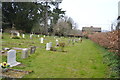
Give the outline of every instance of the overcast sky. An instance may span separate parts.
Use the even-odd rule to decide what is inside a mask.
[[[59,7],[66,11],[66,15],[72,18],[73,18],[73,19],[78,25],[80,30],[81,28],[82,30],[82,27],[88,26],[87,27],[91,26],[98,27],[102,27],[102,30],[111,30],[110,26],[113,21],[117,18],[118,14],[118,1],[120,1],[120,0],[63,0],[63,1],[60,5]]]

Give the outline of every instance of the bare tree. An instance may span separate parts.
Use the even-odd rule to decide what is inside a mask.
[[[67,36],[65,35],[69,34],[70,30],[71,30],[69,24],[62,19],[58,21],[58,22],[54,27],[54,32],[56,35],[63,36]]]

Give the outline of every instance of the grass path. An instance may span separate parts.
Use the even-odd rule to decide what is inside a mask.
[[[21,59],[20,57],[20,53],[17,53],[18,58],[16,59],[25,65],[27,66],[25,67],[13,67],[15,68],[25,70],[33,70],[34,72],[30,74],[25,76],[25,78],[103,78],[107,77],[106,72],[107,74],[107,67],[104,63],[103,65],[103,53],[104,53],[99,46],[92,42],[92,41],[84,39],[82,43],[75,43],[75,45],[70,45],[66,46],[65,50],[68,52],[59,52],[47,51],[43,48],[37,48],[36,53],[31,55],[27,58],[25,59]],[[30,44],[33,45],[37,45],[35,46],[44,45],[46,44],[38,44],[38,39],[34,39],[34,44]],[[8,45],[5,47],[10,46],[24,47],[28,45],[28,43],[25,43],[25,45]],[[9,44],[16,43],[18,43],[14,40],[10,42],[8,39],[7,39],[2,39],[9,42]],[[53,41],[53,38],[50,37],[47,39]],[[68,38],[65,38],[65,39],[61,41],[67,41]],[[23,40],[25,42],[29,42],[31,41],[25,40]],[[22,42],[23,41],[22,40],[18,40],[18,42]],[[7,45],[5,44],[3,43],[3,45]]]

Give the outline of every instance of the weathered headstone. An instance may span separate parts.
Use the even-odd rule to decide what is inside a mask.
[[[22,34],[22,38],[25,38],[25,34]]]
[[[20,33],[18,31],[17,36],[20,37]]]
[[[82,42],[82,38],[80,36],[79,41]]]
[[[58,46],[59,42],[58,43],[58,39],[56,39],[56,46]]]
[[[7,53],[7,62],[10,66],[11,67],[21,64],[21,63],[16,61],[16,50],[9,50]]]
[[[52,47],[52,42],[49,42],[50,48]]]
[[[39,34],[38,37],[40,37]]]
[[[46,50],[50,50],[49,45],[49,43],[46,43]]]
[[[68,44],[70,44],[71,40],[72,39],[68,39]]]
[[[75,39],[72,39],[72,45],[74,45],[75,41]]]
[[[44,39],[45,38],[41,37],[41,43],[43,43]]]
[[[30,34],[30,39],[32,39],[32,35],[34,34]]]
[[[56,42],[58,42],[58,39],[56,39]]]
[[[43,37],[45,38],[47,36],[44,35]]]
[[[50,50],[52,46],[52,42],[48,43],[46,45],[46,50]]]
[[[26,48],[22,50],[22,53],[21,58],[25,59],[26,58],[28,57],[28,49]]]
[[[31,54],[35,53],[36,47],[37,46],[31,46],[30,50],[30,54]]]

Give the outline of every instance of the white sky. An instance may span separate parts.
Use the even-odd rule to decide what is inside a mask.
[[[111,23],[118,17],[118,1],[120,1],[120,0],[63,0],[59,7],[63,9],[64,10],[66,10],[66,15],[72,18],[73,18],[74,22],[78,24],[79,29],[83,29],[81,28],[86,26],[89,27],[89,26],[100,27],[103,29],[101,30],[111,30],[110,25],[111,27]]]

